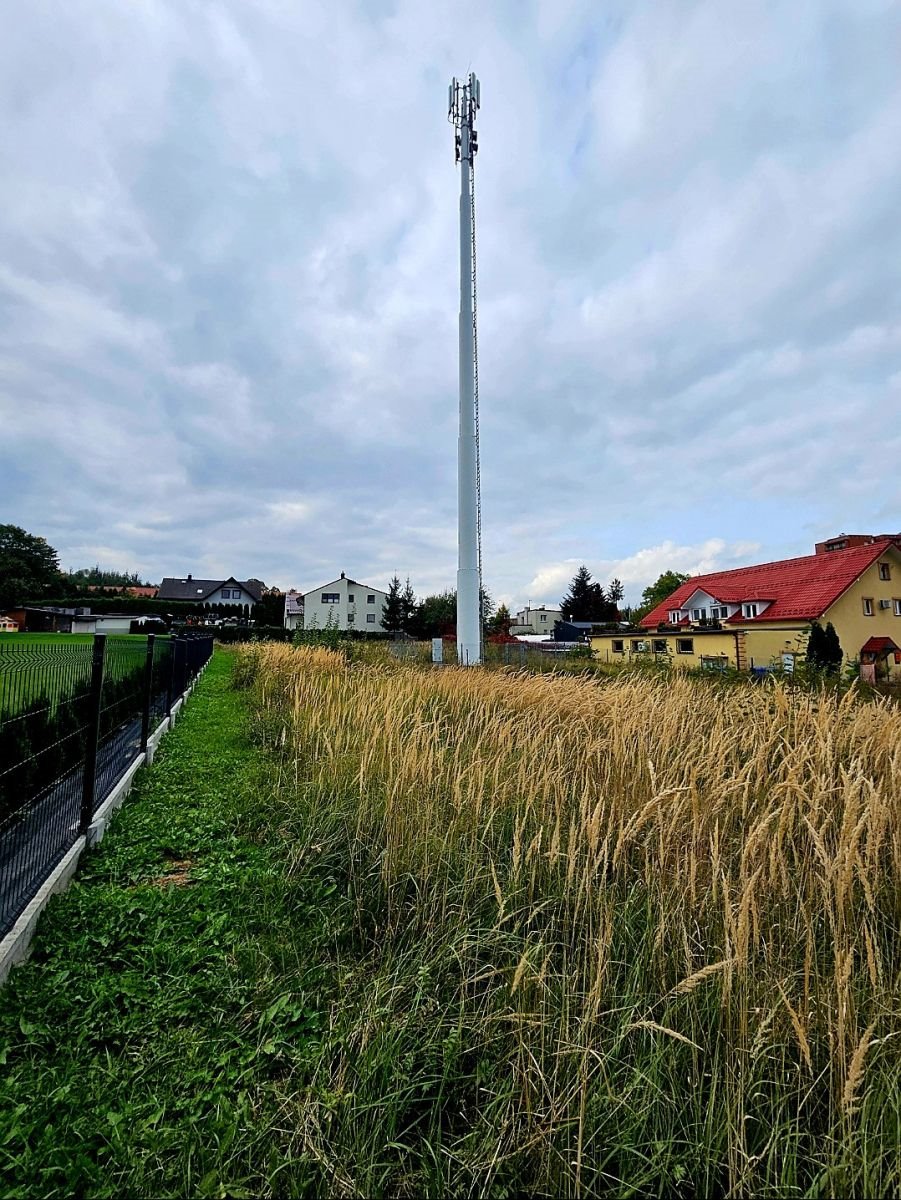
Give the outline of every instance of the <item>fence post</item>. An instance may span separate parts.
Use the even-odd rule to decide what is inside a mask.
[[[142,752],[146,752],[148,744],[150,728],[150,712],[152,700],[152,686],[155,634],[149,634],[147,640],[147,646],[145,664],[144,693],[143,699],[141,741],[140,748]]]
[[[83,775],[80,832],[85,835],[93,819],[93,813],[103,685],[106,644],[106,634],[94,634],[90,691],[90,710],[87,741]]]
[[[169,666],[167,686],[166,715],[169,719],[171,724],[171,714],[173,702],[175,697],[176,669],[176,657],[178,641],[177,637],[171,637],[170,642]]]

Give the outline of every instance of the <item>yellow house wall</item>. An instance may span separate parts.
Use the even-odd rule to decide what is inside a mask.
[[[901,647],[901,616],[894,616],[894,599],[901,599],[901,553],[891,546],[820,618],[822,626],[831,621],[837,632],[846,661],[859,658],[861,646],[872,636],[888,636]],[[783,621],[776,626],[747,624],[736,629],[745,633],[745,655],[748,666],[764,667],[780,665],[783,652],[793,651],[803,658],[809,629],[809,621]],[[732,667],[736,665],[735,637],[732,631],[701,633],[697,629],[678,633],[642,633],[642,638],[651,644],[653,640],[666,640],[671,664],[678,667],[700,667],[702,657],[725,655]],[[630,648],[636,634],[620,637],[606,635],[592,637],[591,648],[601,661],[616,662],[629,661],[633,656]],[[687,654],[676,653],[676,638],[693,638],[693,653]],[[889,660],[890,679],[901,682],[901,664],[895,664],[891,654]],[[888,562],[892,579],[886,581],[879,579],[879,562]],[[863,615],[863,597],[873,598],[873,616]],[[623,640],[626,650],[624,654],[612,652],[613,640]],[[879,601],[887,599],[892,602],[887,610],[879,609]]]
[[[821,619],[823,625],[831,621],[838,635],[846,660],[859,658],[861,648],[870,637],[888,636],[901,647],[901,616],[894,616],[894,604],[887,610],[879,609],[879,601],[901,599],[901,554],[892,546],[878,561],[873,563],[855,584],[826,611]],[[879,578],[878,562],[888,562],[892,578],[886,582]],[[889,661],[890,677],[894,680],[901,680],[901,665],[896,665],[891,655]],[[865,596],[873,599],[874,616],[864,616],[862,600]]]
[[[684,633],[660,633],[643,635],[639,638],[634,634],[622,638],[604,635],[591,637],[591,648],[601,661],[616,662],[628,661],[635,656],[630,649],[632,640],[646,640],[650,646],[654,640],[666,640],[671,664],[677,667],[700,667],[702,657],[726,656],[731,667],[735,667],[736,644],[733,634],[725,631],[699,634],[695,630]],[[693,641],[693,652],[689,654],[677,653],[675,641],[690,637]],[[624,653],[613,653],[612,646],[613,640],[622,640],[626,649]]]

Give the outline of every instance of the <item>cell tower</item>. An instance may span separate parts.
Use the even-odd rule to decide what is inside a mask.
[[[480,83],[472,72],[465,82],[454,78],[449,88],[448,118],[455,128],[455,157],[461,168],[460,221],[459,398],[458,483],[457,657],[460,665],[476,665],[482,662],[481,582],[481,514],[480,491],[477,332],[474,161],[478,147],[475,118],[480,105]]]

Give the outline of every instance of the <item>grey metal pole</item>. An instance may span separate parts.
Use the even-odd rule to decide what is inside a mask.
[[[473,321],[472,186],[472,162],[474,149],[473,124],[476,102],[473,96],[475,81],[471,74],[467,84],[459,86],[461,191],[460,196],[460,257],[458,511],[457,633],[458,662],[462,665],[481,664],[481,624],[478,549],[478,516],[477,441],[474,370],[475,352],[475,334]]]

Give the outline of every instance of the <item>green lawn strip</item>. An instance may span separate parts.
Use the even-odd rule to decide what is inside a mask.
[[[335,931],[322,900],[334,889],[323,876],[291,877],[278,832],[271,829],[265,802],[272,791],[271,766],[248,738],[246,700],[230,688],[230,655],[218,652],[174,728],[163,741],[152,768],[139,772],[135,787],[100,848],[84,858],[76,882],[44,913],[30,963],[14,971],[0,998],[0,1172],[3,1195],[256,1195],[277,1175],[280,1191],[302,1189],[319,1171],[288,1160],[279,1121],[287,1081],[315,1052],[322,1016],[323,967],[317,945]]]

